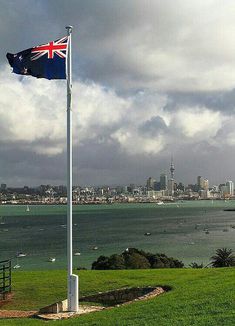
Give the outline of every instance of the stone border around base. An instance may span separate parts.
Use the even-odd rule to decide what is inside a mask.
[[[166,289],[162,287],[141,287],[133,289],[147,289],[151,288],[153,290],[144,295],[135,298],[119,304],[115,304],[111,306],[107,307],[101,306],[79,305],[79,312],[67,312],[67,299],[42,308],[36,316],[39,318],[46,320],[56,320],[65,319],[73,317],[76,317],[80,315],[103,310],[111,309],[115,307],[118,307],[129,304],[139,301],[147,300],[155,297],[166,292],[170,288]],[[84,301],[89,298],[90,299],[93,297],[100,297],[101,295],[108,296],[108,295],[113,296],[115,292],[122,291],[124,292],[128,290],[130,292],[132,288],[124,288],[126,289],[121,289],[104,292],[93,295],[80,298]]]

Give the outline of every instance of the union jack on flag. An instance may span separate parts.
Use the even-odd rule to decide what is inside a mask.
[[[53,59],[55,54],[62,58],[66,58],[67,44],[68,38],[67,36],[55,41],[53,41],[43,45],[37,46],[32,49],[31,53],[36,53],[35,55],[31,57],[31,60],[36,60],[45,55],[47,55],[48,60],[49,59]]]
[[[15,54],[7,53],[7,58],[12,68],[14,73],[22,75],[30,75],[38,78],[55,79],[66,79],[66,57],[69,41],[68,35],[58,40],[49,42],[45,44],[33,47]]]

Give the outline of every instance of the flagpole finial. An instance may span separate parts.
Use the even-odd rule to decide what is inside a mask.
[[[70,35],[71,32],[72,34],[73,27],[74,26],[69,25],[65,27]]]

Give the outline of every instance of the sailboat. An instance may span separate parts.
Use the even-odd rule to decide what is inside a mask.
[[[26,257],[27,255],[27,254],[22,252],[18,252],[16,256],[18,258]]]
[[[26,212],[29,212],[30,210],[29,205],[27,205]]]

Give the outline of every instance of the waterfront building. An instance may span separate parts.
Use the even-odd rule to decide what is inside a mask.
[[[203,190],[205,189],[201,190],[200,189],[199,194],[201,199],[206,199],[210,198],[210,194],[209,190]]]
[[[163,198],[161,197],[165,196],[165,192],[164,191],[160,191],[148,190],[146,194],[147,196],[147,198],[157,199],[158,198]]]
[[[129,193],[133,193],[133,191],[135,188],[135,184],[130,184],[127,189]]]
[[[198,176],[197,179],[197,184],[198,190],[209,190],[209,180],[202,177],[203,176]]]
[[[217,185],[213,185],[212,187],[212,191],[215,192],[219,192],[219,186]]]
[[[151,177],[150,176],[147,180],[146,187],[147,185],[147,190],[154,190],[154,185],[156,181],[156,180]]]
[[[224,185],[223,184],[220,188],[222,196],[224,197],[228,197],[229,195],[229,191],[228,186]]]
[[[157,181],[155,182],[154,183],[154,190],[159,191],[161,190],[160,184],[161,183]]]
[[[161,174],[160,177],[160,190],[167,190],[168,185],[167,176],[166,174]]]
[[[209,180],[207,179],[203,179],[203,189],[207,191],[209,190]]]
[[[203,177],[202,176],[198,176],[197,179],[197,185],[199,190],[202,189],[203,189]]]
[[[1,191],[5,191],[7,189],[7,185],[5,184],[1,184],[1,190],[0,188]]]
[[[226,184],[228,195],[233,196],[234,194],[234,185],[233,181],[227,181]]]

